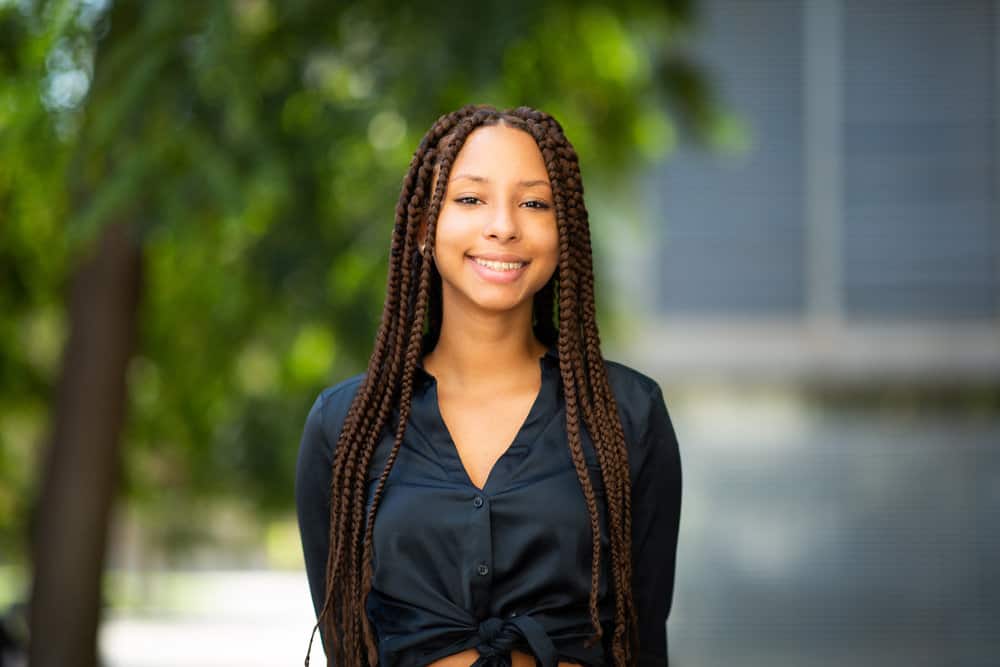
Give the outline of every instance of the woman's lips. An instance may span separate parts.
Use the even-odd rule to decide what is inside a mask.
[[[471,256],[466,255],[466,259],[481,278],[489,282],[501,284],[509,283],[518,279],[524,272],[530,262],[524,262],[520,268],[507,270],[496,270],[479,263]]]

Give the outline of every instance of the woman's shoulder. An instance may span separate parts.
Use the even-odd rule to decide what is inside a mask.
[[[365,376],[365,371],[321,388],[314,400],[306,418],[302,444],[303,448],[322,448],[329,459],[332,455],[332,444],[337,441],[351,404]]]
[[[657,380],[647,373],[624,363],[606,358],[605,362],[609,383],[616,400],[626,433],[631,436],[628,441],[636,443],[646,431],[650,419],[655,417],[655,412],[663,402],[661,386]]]
[[[618,361],[605,358],[605,366],[612,386],[623,391],[637,391],[647,395],[659,388],[659,384],[653,377],[634,367]]]
[[[680,473],[679,444],[660,384],[653,377],[626,364],[606,360],[609,379],[620,413],[629,451],[629,462],[633,484],[637,485],[643,470],[651,470],[652,479],[666,480]]]
[[[316,401],[324,404],[330,402],[336,403],[345,401],[350,404],[357,392],[367,372],[362,372],[346,378],[338,382],[328,385],[322,389],[317,397]]]

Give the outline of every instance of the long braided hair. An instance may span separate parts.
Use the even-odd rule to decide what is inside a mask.
[[[558,267],[546,285],[533,296],[533,331],[547,345],[557,342],[565,406],[568,445],[588,509],[593,540],[591,587],[589,609],[593,633],[586,641],[588,648],[602,639],[597,593],[599,584],[601,549],[598,506],[581,445],[580,418],[593,442],[606,491],[615,604],[612,656],[614,667],[634,666],[638,650],[638,629],[632,594],[630,477],[623,430],[602,357],[595,311],[590,233],[577,154],[554,117],[529,107],[500,110],[488,105],[468,105],[440,117],[421,140],[404,179],[395,214],[386,297],[374,348],[364,377],[347,414],[336,445],[332,469],[330,513],[330,544],[326,574],[326,594],[316,627],[332,645],[325,647],[331,666],[350,667],[378,664],[378,651],[365,606],[372,579],[372,534],[379,500],[402,441],[410,411],[416,365],[428,341],[435,342],[442,322],[440,277],[432,262],[436,222],[453,162],[469,134],[479,127],[499,124],[527,131],[540,148],[551,183],[559,238]],[[397,405],[399,416],[393,448],[378,479],[368,516],[364,516],[369,463],[389,415]],[[418,248],[418,230],[422,221],[428,226],[424,248]],[[558,312],[558,328],[552,321]]]

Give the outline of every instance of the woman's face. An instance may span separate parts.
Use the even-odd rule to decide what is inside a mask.
[[[531,308],[532,298],[549,280],[558,265],[558,232],[550,182],[541,153],[533,137],[525,131],[505,126],[493,125],[478,128],[470,134],[454,160],[436,226],[434,261],[442,280],[442,296],[445,303],[496,311],[510,310],[519,306]]]

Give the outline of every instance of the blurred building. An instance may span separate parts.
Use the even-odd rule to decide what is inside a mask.
[[[986,0],[698,0],[700,29],[689,50],[708,70],[725,105],[744,118],[750,133],[747,151],[715,156],[695,147],[683,147],[649,179],[648,216],[654,241],[645,246],[645,269],[636,274],[632,289],[641,296],[640,312],[656,314],[639,345],[638,356],[673,379],[706,374],[831,382],[922,381],[976,383],[1000,378],[1000,41],[1000,2]]]
[[[682,147],[646,181],[646,231],[615,251],[642,261],[614,262],[638,313],[647,313],[629,358],[662,381],[681,447],[684,489],[674,605],[668,625],[672,666],[993,665],[1000,650],[1000,567],[1000,415],[997,410],[1000,363],[1000,5],[996,0],[698,0],[700,28],[689,47],[697,64],[706,66],[726,107],[742,117],[749,131],[745,150],[713,155],[691,145]],[[831,393],[802,390],[837,387],[844,403],[825,400]]]

